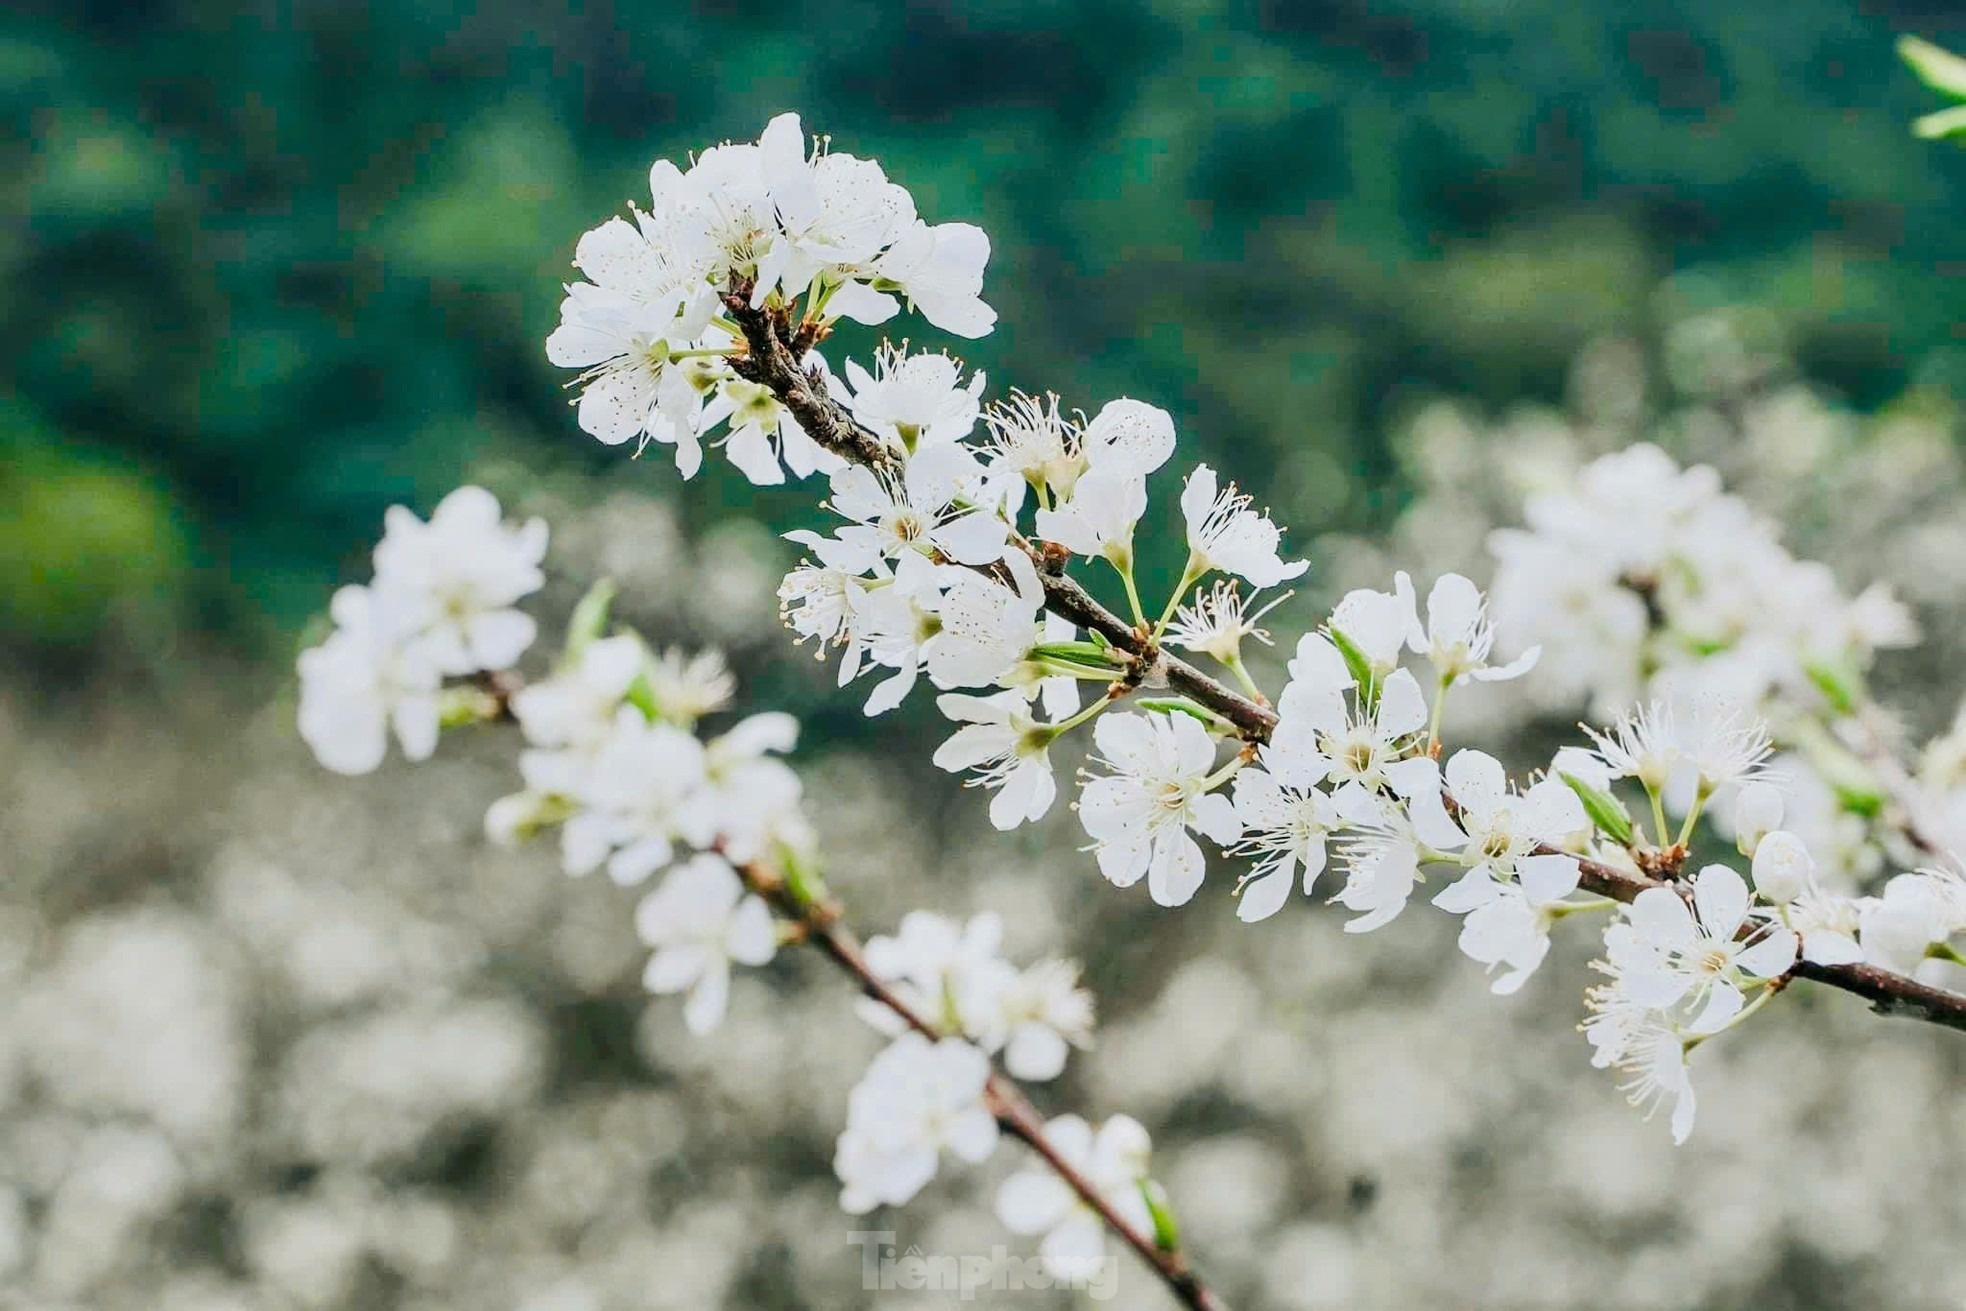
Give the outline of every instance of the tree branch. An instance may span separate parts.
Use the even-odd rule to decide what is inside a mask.
[[[1142,1232],[1117,1212],[1098,1187],[1062,1155],[1046,1135],[1043,1120],[1019,1085],[993,1064],[984,1098],[1002,1130],[1026,1143],[1102,1222],[1148,1264],[1181,1304],[1193,1311],[1226,1311],[1226,1305],[1205,1284],[1179,1250],[1162,1250],[1152,1234]],[[804,928],[807,939],[857,982],[862,991],[900,1018],[909,1028],[934,1041],[951,1036],[932,1023],[869,967],[859,940],[844,923],[837,906],[800,899],[777,873],[754,864],[739,868],[746,884],[782,915]]]
[[[818,444],[850,461],[879,469],[897,467],[901,460],[876,435],[862,428],[816,377],[803,372],[792,349],[790,323],[770,309],[750,309],[747,288],[726,298],[727,311],[745,335],[747,353],[732,358],[732,367],[744,378],[768,386]],[[1230,689],[1193,666],[1155,647],[1144,634],[1102,605],[1064,571],[1062,562],[1036,551],[1047,609],[1102,637],[1135,660],[1137,681],[1153,687],[1163,676],[1167,685],[1233,723],[1246,742],[1266,743],[1277,720],[1274,710]],[[1793,973],[1869,999],[1881,1014],[1912,1016],[1966,1032],[1966,998],[1895,973],[1868,966],[1818,966],[1803,962]],[[1582,887],[1627,903],[1647,888],[1673,885],[1594,861],[1583,861]],[[1570,854],[1544,847],[1543,854]]]

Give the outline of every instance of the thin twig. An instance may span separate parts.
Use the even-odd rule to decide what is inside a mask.
[[[1104,1224],[1146,1262],[1182,1305],[1194,1311],[1226,1311],[1226,1304],[1210,1290],[1178,1250],[1161,1249],[1152,1233],[1144,1233],[1118,1213],[1100,1189],[1057,1150],[1046,1134],[1043,1120],[1019,1085],[994,1064],[985,1091],[985,1101],[1003,1131],[1025,1142]],[[868,965],[859,938],[844,924],[837,906],[801,901],[774,871],[748,864],[740,870],[747,884],[783,915],[805,928],[807,939],[854,980],[863,991],[903,1021],[911,1029],[934,1041],[950,1036],[926,1018]]]

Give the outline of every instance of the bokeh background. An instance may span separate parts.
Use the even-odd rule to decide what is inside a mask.
[[[541,349],[577,233],[643,192],[650,160],[756,130],[785,107],[909,185],[927,216],[985,225],[999,332],[961,352],[992,375],[1087,407],[1124,392],[1173,408],[1190,447],[1260,492],[1315,563],[1280,627],[1298,632],[1338,590],[1404,567],[1484,572],[1482,533],[1577,460],[1646,434],[1722,470],[1850,583],[1897,579],[1932,636],[1882,680],[1913,724],[1943,723],[1958,694],[1966,552],[1957,443],[1963,158],[1906,130],[1932,103],[1890,49],[1906,30],[1966,45],[1952,6],[1789,0],[1690,6],[1656,0],[828,3],[51,3],[17,0],[0,20],[0,655],[0,1303],[24,1308],[195,1311],[868,1306],[826,1165],[848,1087],[875,1046],[824,971],[792,959],[744,981],[718,1042],[689,1041],[672,1006],[645,1007],[623,893],[562,880],[549,852],[494,852],[478,836],[483,804],[511,787],[509,746],[490,734],[447,741],[436,763],[352,783],[315,770],[291,731],[290,660],[334,584],[361,577],[386,504],[423,509],[467,477],[556,525],[549,625],[597,572],[622,581],[625,613],[658,641],[729,648],[751,704],[798,710],[809,725],[801,754],[843,893],[870,929],[916,905],[1005,912],[1017,951],[1080,954],[1110,1022],[1045,1103],[1147,1120],[1197,1255],[1238,1305],[1288,1307],[1957,1307],[1966,1295],[1966,1062],[1956,1042],[1813,997],[1702,1053],[1702,1127],[1683,1150],[1628,1112],[1573,1033],[1587,943],[1568,942],[1524,996],[1492,1000],[1430,912],[1360,942],[1311,905],[1249,929],[1216,896],[1169,914],[1099,883],[1066,815],[1008,840],[987,831],[974,798],[922,768],[937,727],[920,711],[873,727],[776,628],[772,591],[810,489],[758,494],[717,464],[693,484],[582,437]],[[1005,1156],[888,1219],[927,1251],[984,1252],[1004,1238],[987,1210]],[[1524,765],[1544,752],[1564,713],[1498,692],[1462,730]],[[1119,1305],[1156,1306],[1161,1294],[1128,1266]],[[881,1293],[878,1305],[949,1305],[952,1295]]]

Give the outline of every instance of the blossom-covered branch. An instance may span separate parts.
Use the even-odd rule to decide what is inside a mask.
[[[698,1036],[717,1029],[726,1011],[733,966],[765,966],[783,945],[809,942],[854,979],[873,1006],[862,1017],[893,1039],[854,1091],[835,1157],[843,1207],[854,1213],[907,1202],[933,1178],[943,1153],[981,1163],[1005,1132],[1032,1147],[1042,1174],[1016,1176],[999,1193],[998,1215],[1014,1232],[1042,1236],[1040,1254],[1049,1277],[1072,1287],[1101,1273],[1107,1230],[1135,1251],[1185,1307],[1213,1311],[1223,1306],[1185,1258],[1165,1199],[1147,1171],[1151,1144],[1138,1122],[1115,1115],[1096,1130],[1076,1115],[1043,1120],[1016,1079],[1049,1080],[1062,1072],[1071,1049],[1089,1043],[1094,1009],[1074,963],[1050,959],[1020,970],[997,955],[1001,924],[987,914],[962,924],[924,910],[908,915],[898,934],[861,945],[821,880],[797,776],[778,758],[795,744],[798,724],[783,713],[754,715],[709,738],[699,722],[726,706],[734,687],[719,657],[652,653],[633,632],[607,633],[612,587],[598,584],[577,609],[549,678],[528,684],[513,668],[537,628],[514,604],[541,585],[546,526],[505,527],[488,492],[464,487],[443,502],[427,525],[405,509],[391,513],[373,584],[336,595],[336,634],[302,656],[301,730],[324,764],[342,773],[364,773],[380,764],[391,728],[412,760],[430,755],[442,727],[494,721],[518,724],[527,744],[517,760],[525,788],[490,805],[486,832],[502,843],[557,829],[566,872],[579,876],[601,869],[623,887],[665,877],[633,910],[638,935],[653,949],[642,980],[654,994],[684,994],[684,1023]]]

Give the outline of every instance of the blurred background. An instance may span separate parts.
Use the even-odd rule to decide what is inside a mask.
[[[823,970],[793,959],[744,980],[716,1044],[689,1041],[674,1006],[645,1007],[624,894],[562,879],[550,852],[493,852],[478,834],[484,804],[512,787],[509,743],[465,734],[428,766],[349,783],[316,770],[292,731],[291,659],[335,584],[361,578],[386,504],[428,508],[467,477],[555,525],[548,627],[598,572],[621,580],[624,613],[659,643],[727,647],[753,706],[794,709],[808,721],[801,757],[845,897],[872,930],[913,906],[1006,912],[1016,952],[1080,954],[1108,1017],[1106,1037],[1041,1104],[1145,1119],[1197,1254],[1237,1306],[1958,1307],[1966,1296],[1966,1061],[1956,1037],[1872,1019],[1845,998],[1810,997],[1701,1055],[1702,1126],[1683,1150],[1628,1111],[1574,1034],[1587,942],[1569,940],[1521,997],[1490,999],[1430,912],[1360,942],[1308,904],[1252,929],[1218,895],[1167,914],[1098,881],[1068,814],[1006,840],[986,830],[977,800],[922,767],[937,730],[924,702],[875,728],[777,628],[773,592],[812,489],[758,493],[715,460],[695,483],[584,438],[542,353],[577,234],[644,193],[650,160],[756,131],[785,107],[912,188],[925,217],[984,225],[999,331],[958,351],[993,376],[1087,408],[1128,393],[1175,410],[1188,448],[1259,492],[1314,565],[1278,627],[1300,632],[1341,589],[1404,568],[1486,573],[1483,534],[1576,462],[1644,435],[1709,461],[1849,585],[1897,580],[1932,639],[1882,678],[1913,724],[1949,718],[1966,649],[1966,540],[1957,452],[1965,157],[1907,131],[1934,102],[1892,54],[1902,31],[1966,46],[1966,19],[1942,3],[1392,0],[595,4],[569,12],[492,0],[243,5],[14,2],[0,21],[0,378],[0,1304],[182,1311],[867,1306],[827,1165],[848,1088],[874,1047]],[[928,1251],[982,1251],[1005,1239],[987,1208],[1010,1153],[887,1220]],[[1461,729],[1521,765],[1536,762],[1575,712],[1494,693]],[[1157,1306],[1161,1293],[1126,1266],[1120,1305]],[[878,1305],[948,1305],[952,1295],[882,1293]]]

